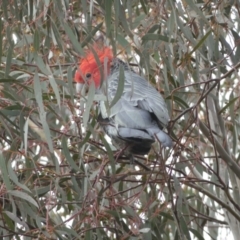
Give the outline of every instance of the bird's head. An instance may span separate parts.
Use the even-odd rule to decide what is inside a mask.
[[[94,45],[92,49],[88,50],[85,56],[81,60],[78,68],[75,74],[74,78],[76,83],[82,85],[87,83],[88,85],[94,82],[96,88],[100,88],[101,80],[102,76],[104,80],[109,73],[110,71],[110,66],[113,58],[113,54],[112,50],[108,47],[104,46],[105,47],[100,47],[96,44],[97,45]]]

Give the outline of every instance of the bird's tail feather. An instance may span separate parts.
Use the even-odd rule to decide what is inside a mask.
[[[161,142],[162,146],[172,148],[173,144],[173,142],[171,138],[164,132],[160,130],[156,135],[157,139]]]

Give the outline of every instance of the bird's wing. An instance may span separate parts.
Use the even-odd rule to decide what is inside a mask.
[[[125,77],[123,94],[119,100],[111,109],[111,116],[118,114],[119,118],[133,118],[127,120],[129,124],[132,121],[137,122],[141,122],[138,124],[143,125],[147,124],[151,121],[150,117],[149,112],[154,114],[159,121],[162,127],[167,126],[169,120],[169,116],[166,104],[163,98],[159,92],[149,83],[145,79],[139,75],[131,71],[124,71],[124,77]],[[109,102],[111,102],[116,94],[119,80],[119,73],[120,72],[116,71],[109,77],[107,85]],[[124,114],[123,116],[119,115],[120,112],[125,113],[127,110],[128,114]]]

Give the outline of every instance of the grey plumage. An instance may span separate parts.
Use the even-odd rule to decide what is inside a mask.
[[[126,63],[118,59],[114,59],[111,69],[111,73],[103,84],[101,89],[107,96],[108,102],[100,102],[100,108],[99,121],[104,130],[111,138],[114,145],[118,148],[126,148],[129,153],[144,155],[148,153],[156,137],[161,143],[163,147],[172,147],[173,144],[171,138],[161,130],[168,125],[169,117],[168,111],[164,100],[157,90],[142,77],[134,72]],[[119,69],[122,64],[124,71],[124,87],[123,92],[119,100],[111,107],[111,103],[116,95],[119,81]]]

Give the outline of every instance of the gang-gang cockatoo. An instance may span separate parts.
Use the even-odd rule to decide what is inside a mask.
[[[158,139],[163,147],[172,147],[173,143],[171,139],[162,129],[167,126],[169,120],[169,116],[167,107],[163,98],[159,92],[143,77],[138,74],[131,69],[128,64],[119,59],[114,57],[111,48],[104,46],[99,47],[96,43],[92,49],[87,52],[85,57],[81,59],[79,66],[75,74],[75,81],[79,84],[89,84],[94,82],[96,89],[106,95],[108,102],[100,101],[99,106],[99,115],[98,120],[104,131],[111,139],[114,146],[118,149],[122,149],[129,154],[134,154],[143,155],[149,152],[153,143]],[[118,87],[121,88],[121,95],[117,97],[117,101],[112,104],[117,92],[119,93]],[[120,87],[119,84],[123,85]]]

